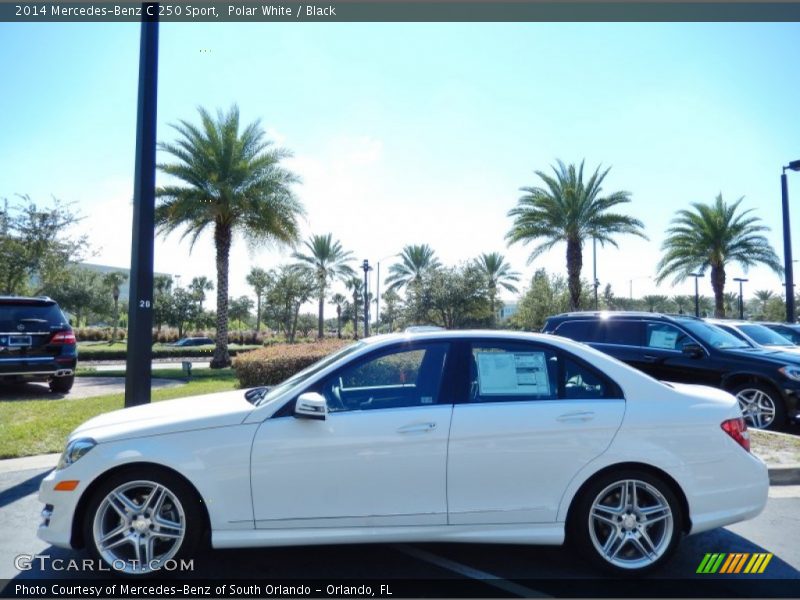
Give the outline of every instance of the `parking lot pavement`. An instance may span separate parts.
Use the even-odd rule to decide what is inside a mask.
[[[579,586],[582,580],[590,581],[597,574],[566,548],[534,546],[470,544],[382,544],[233,550],[204,550],[194,557],[194,570],[185,576],[189,578],[233,579],[254,578],[306,580],[410,580],[433,579],[465,580],[479,587],[480,594],[489,597],[497,595],[514,596],[560,595],[565,578]],[[658,585],[666,585],[668,580],[691,578],[698,585],[710,578],[724,586],[730,595],[741,595],[741,578],[720,576],[698,575],[694,572],[707,552],[771,552],[775,555],[764,574],[757,579],[747,576],[755,588],[749,588],[750,595],[774,596],[775,586],[800,583],[800,518],[800,486],[771,487],[769,501],[764,512],[754,520],[690,537],[683,541],[674,560],[652,576],[641,581],[641,595],[649,595],[654,579],[662,580]],[[15,566],[15,557],[24,554],[66,559],[87,557],[86,552],[58,549],[44,543],[35,536],[41,507],[35,494],[47,469],[31,470],[0,473],[0,580],[83,579],[99,578],[101,574],[61,571],[41,567],[34,561],[32,570],[20,571]]]
[[[55,393],[51,392],[47,383],[30,382],[21,384],[0,386],[0,401],[31,400],[44,400],[67,399],[74,400],[116,393],[123,393],[125,389],[125,379],[120,377],[76,377],[72,390],[68,394]],[[154,378],[150,381],[153,389],[169,388],[183,385],[187,382],[179,380]]]

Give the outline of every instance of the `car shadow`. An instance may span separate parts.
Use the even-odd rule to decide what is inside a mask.
[[[47,383],[39,382],[21,382],[19,383],[5,383],[0,386],[0,401],[48,400],[55,400],[67,398],[70,394],[52,392]]]
[[[51,469],[33,476],[26,480],[0,491],[0,509],[17,500],[38,492],[41,482],[49,473]]]

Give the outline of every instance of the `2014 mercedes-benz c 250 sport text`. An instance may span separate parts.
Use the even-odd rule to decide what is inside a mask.
[[[662,383],[586,345],[552,335],[487,331],[426,331],[373,337],[351,344],[272,388],[255,388],[157,403],[103,414],[82,424],[71,434],[59,465],[41,483],[40,498],[45,504],[39,537],[67,549],[86,546],[94,557],[130,574],[149,574],[167,561],[189,557],[208,531],[214,548],[408,541],[547,544],[573,543],[589,561],[613,571],[629,573],[651,570],[669,558],[682,536],[753,518],[765,507],[768,488],[767,468],[749,452],[749,435],[734,395],[710,387]]]

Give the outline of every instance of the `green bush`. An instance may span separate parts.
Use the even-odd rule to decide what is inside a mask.
[[[77,328],[73,329],[74,334],[79,342],[88,341],[111,341],[113,331],[113,327],[86,327],[84,328]],[[126,335],[126,329],[120,327],[117,331],[117,341],[125,340]]]
[[[310,343],[288,344],[275,344],[248,352],[237,356],[233,361],[232,365],[241,387],[253,387],[263,385],[276,385],[308,366],[351,342],[347,340],[330,339]]]
[[[209,359],[213,356],[214,346],[199,346],[197,347],[152,347],[152,358],[156,359],[165,358],[194,358]],[[125,360],[127,356],[127,349],[109,348],[101,346],[79,347],[79,360]],[[229,348],[229,353],[232,357],[261,347],[252,345],[235,348]]]

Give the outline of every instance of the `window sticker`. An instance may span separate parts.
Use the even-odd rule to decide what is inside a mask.
[[[676,342],[678,336],[678,332],[674,330],[663,330],[655,329],[651,331],[648,345],[653,348],[670,349],[675,349]]]
[[[526,395],[549,396],[551,392],[546,360],[545,352],[476,352],[479,391],[479,395]]]

